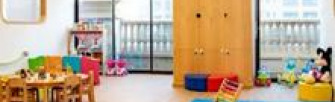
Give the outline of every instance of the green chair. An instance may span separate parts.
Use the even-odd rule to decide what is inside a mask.
[[[38,56],[40,57],[29,58],[28,61],[29,65],[29,69],[36,72],[37,71],[38,71],[40,66],[44,66],[45,64],[45,57],[43,56]]]

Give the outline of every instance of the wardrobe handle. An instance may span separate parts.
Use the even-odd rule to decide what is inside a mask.
[[[199,51],[199,52],[202,56],[204,54],[204,50],[201,48]]]
[[[201,13],[196,13],[196,18],[201,18]]]
[[[228,17],[228,13],[224,13],[223,15],[225,19],[226,18]]]
[[[198,51],[196,47],[194,50],[194,54],[197,55],[198,53]]]
[[[227,55],[230,55],[230,52],[227,48],[225,52]]]

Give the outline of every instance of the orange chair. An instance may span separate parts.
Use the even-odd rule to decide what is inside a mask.
[[[75,75],[71,75],[73,76],[68,76],[65,80],[64,85],[60,86],[61,87],[56,90],[56,94],[57,102],[69,102],[69,101],[73,102],[73,100],[75,100],[74,102],[78,102],[76,101],[82,102],[82,92],[80,88],[81,88],[81,78]]]
[[[28,102],[28,91],[25,80],[20,78],[12,78],[14,79],[9,79],[7,87],[7,102]]]
[[[4,98],[4,87],[3,89],[4,85],[3,81],[0,80],[0,102],[3,102]]]
[[[83,82],[82,85],[82,89],[81,87],[83,95],[87,95],[89,100],[89,102],[95,102],[94,89],[94,75],[93,71],[89,71],[88,79]]]
[[[62,57],[60,56],[46,56],[45,59],[45,70],[51,74],[58,74],[62,72]]]

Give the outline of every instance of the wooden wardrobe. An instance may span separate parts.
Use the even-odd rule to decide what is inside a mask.
[[[176,86],[184,86],[184,74],[189,73],[220,74],[227,75],[231,73],[236,73],[239,77],[241,82],[246,86],[252,87],[253,81],[253,66],[252,33],[251,14],[252,10],[251,5],[251,0],[174,0],[174,49],[174,66],[173,70],[174,76],[174,80],[173,84]]]

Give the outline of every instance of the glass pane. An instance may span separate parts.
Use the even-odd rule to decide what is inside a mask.
[[[172,66],[173,56],[172,54],[173,50],[172,37],[173,33],[172,28],[172,24],[173,0],[153,0],[153,70],[156,71],[172,71]]]
[[[304,63],[316,55],[315,51],[320,44],[320,35],[321,37],[320,28],[320,20],[318,16],[320,13],[320,9],[317,3],[317,0],[272,0],[269,2],[266,0],[260,0],[261,5],[260,13],[261,17],[260,22],[260,55],[261,59],[260,64],[262,66],[266,66],[264,70],[268,72],[272,78],[276,78],[278,74],[284,73],[287,69],[286,64],[288,59],[293,59],[296,63],[295,62],[296,67],[294,70],[297,74],[301,73],[302,68]],[[277,5],[282,3],[284,5]],[[270,15],[275,13],[277,15]]]
[[[124,59],[127,61],[129,70],[144,70],[148,71],[150,68],[150,32],[150,0],[121,0],[117,2],[115,11],[117,24],[116,25],[116,42],[116,55],[117,59]]]
[[[106,41],[106,52],[102,51],[104,48],[103,41],[102,39],[98,40],[99,43],[96,44],[99,46],[91,47],[94,48],[91,52],[94,57],[102,59],[108,59],[112,57],[112,49],[113,45],[115,45],[112,40],[112,13],[112,9],[113,3],[112,1],[108,1],[84,0],[79,0],[79,21],[87,25],[88,30],[94,30],[95,28],[96,27],[103,26],[103,27],[105,31],[106,38],[104,41]],[[78,47],[84,47],[81,43],[96,45],[90,43],[94,43],[94,40],[91,40],[87,39],[82,41],[79,40],[75,45]],[[106,72],[105,60],[102,64],[101,71]],[[91,39],[95,36],[90,36]],[[98,47],[99,49],[98,50],[94,47]]]

